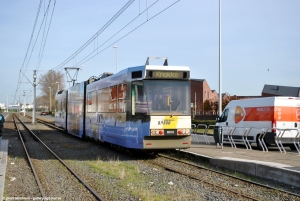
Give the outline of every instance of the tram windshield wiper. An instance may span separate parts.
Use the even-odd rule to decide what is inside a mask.
[[[170,117],[173,118],[171,117],[175,114],[174,113],[178,108],[180,104],[180,99],[175,109]]]

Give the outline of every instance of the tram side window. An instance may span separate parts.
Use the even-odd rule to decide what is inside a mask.
[[[106,88],[98,90],[98,112],[109,112],[110,96],[110,88]]]
[[[60,111],[66,111],[66,101],[65,97],[62,101],[62,110]]]
[[[96,91],[92,91],[92,92],[87,93],[87,112],[91,112],[90,113],[98,111],[97,110],[97,93]]]
[[[132,113],[133,115],[140,114],[148,114],[148,106],[146,96],[146,92],[145,94],[143,82],[137,82],[132,84]]]
[[[68,102],[68,113],[71,114],[72,113],[72,109],[71,104],[72,103]]]
[[[118,85],[118,112],[125,112],[126,110],[126,84],[122,84]]]
[[[117,107],[117,86],[112,86],[110,87],[109,106],[109,112],[116,112],[117,110],[116,105]]]
[[[58,106],[58,110],[61,111],[62,111],[62,100],[60,100]]]
[[[56,100],[55,104],[56,108],[56,111],[59,112],[61,111],[61,100]]]

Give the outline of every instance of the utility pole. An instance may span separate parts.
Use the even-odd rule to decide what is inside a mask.
[[[24,115],[25,117],[26,108],[25,110],[26,106],[25,100],[26,92],[24,89],[23,93],[24,91]]]
[[[219,0],[219,101],[218,114],[219,112],[218,116],[221,116],[222,110],[222,67],[221,63],[222,65],[221,58],[221,0]]]
[[[32,120],[32,124],[35,124],[36,114],[36,70],[34,70],[33,79],[34,94],[33,101],[33,113],[32,117],[33,116]]]
[[[50,114],[52,114],[51,111],[52,107],[51,102],[51,87],[49,87],[50,91],[50,106],[49,110]]]

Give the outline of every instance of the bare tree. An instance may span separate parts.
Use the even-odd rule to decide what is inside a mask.
[[[57,92],[65,88],[65,84],[64,74],[58,71],[51,71],[53,70],[49,71],[45,74],[40,76],[38,83],[38,88],[41,92],[41,96],[39,96],[39,104],[36,104],[39,106],[48,107],[50,111],[50,101],[51,99],[51,107],[54,108],[55,106],[55,97]],[[50,94],[51,94],[51,98],[50,99]]]

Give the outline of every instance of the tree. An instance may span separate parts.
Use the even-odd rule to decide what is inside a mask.
[[[213,114],[218,114],[218,108],[219,102],[216,100],[211,102],[213,112],[215,113]]]
[[[40,76],[40,78],[38,82],[38,89],[41,90],[41,96],[39,96],[37,106],[46,106],[50,107],[50,99],[51,101],[51,105],[53,109],[55,106],[55,96],[58,91],[58,89],[60,90],[65,88],[65,84],[64,74],[58,71],[54,71],[50,70],[45,74]],[[51,99],[50,96],[50,89],[51,91]]]
[[[222,110],[224,110],[228,103],[233,100],[237,100],[237,96],[236,95],[232,96],[230,94],[226,93],[224,96],[224,97],[222,101]]]
[[[212,106],[212,102],[208,99],[207,98],[204,102],[204,114],[206,114],[210,112],[211,110],[212,112],[213,107]]]
[[[222,112],[230,101],[230,98],[229,97],[225,97],[222,101]]]

